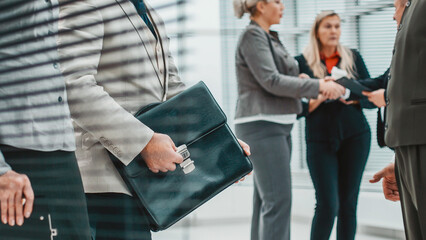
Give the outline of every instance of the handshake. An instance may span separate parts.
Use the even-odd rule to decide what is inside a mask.
[[[336,83],[334,78],[330,77],[325,77],[324,79],[320,79],[319,82],[319,89],[320,93],[324,98],[329,99],[336,100],[338,99],[345,94],[346,88],[340,85],[341,84]],[[298,76],[301,78],[309,78],[309,76],[303,73]]]

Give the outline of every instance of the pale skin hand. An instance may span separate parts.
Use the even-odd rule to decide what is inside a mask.
[[[141,155],[150,170],[155,173],[161,172],[174,171],[176,168],[176,164],[179,164],[183,162],[183,158],[180,154],[176,152],[177,148],[172,140],[169,136],[164,134],[154,133],[154,134],[150,141],[142,151]]]
[[[361,93],[369,98],[367,99],[378,107],[382,107],[386,106],[386,103],[384,95],[385,89],[380,89],[372,92],[368,92],[364,91]]]
[[[304,79],[309,79],[310,78],[309,75],[305,74],[306,73],[301,73],[301,75],[300,73],[298,77]]]
[[[327,99],[337,99],[345,93],[345,88],[340,85],[333,82],[335,79],[327,75],[324,79],[320,79],[320,88],[321,96],[318,96],[317,100],[310,100],[312,101],[319,104],[313,104],[316,105],[312,110],[312,112],[321,103]],[[304,79],[310,78],[309,75],[305,74],[306,73],[302,73],[297,77]],[[325,99],[322,98],[325,97]]]
[[[342,86],[329,79],[324,79],[326,80],[321,79],[320,82],[320,93],[326,97],[328,99],[337,99],[341,97],[345,92],[345,88]]]
[[[309,102],[309,113],[313,112],[314,110],[320,106],[320,104],[327,100],[327,99],[324,95],[320,94],[319,94],[317,98],[318,99],[310,99]]]
[[[399,192],[396,180],[394,163],[392,163],[380,171],[375,174],[371,180],[370,178],[370,183],[374,183],[379,182],[383,177],[382,186],[384,195],[387,200],[394,201],[399,201],[400,199]]]
[[[170,137],[164,134],[154,133],[154,134],[150,141],[146,146],[141,153],[141,155],[150,170],[155,173],[161,172],[174,171],[176,168],[176,164],[179,164],[183,162],[183,158],[180,154],[176,152],[177,149],[174,143]],[[249,145],[243,141],[238,139],[238,140],[246,155],[249,156],[251,155]]]
[[[24,222],[24,217],[29,218],[31,214],[33,207],[34,197],[34,193],[29,179],[26,175],[17,173],[11,170],[0,176],[0,196],[1,216],[1,220],[3,224],[8,224],[13,227],[16,224],[21,227]],[[23,199],[25,199],[25,204],[23,204]]]
[[[347,101],[345,100],[341,98],[340,97],[339,101],[347,105],[350,105],[355,103],[358,102],[353,100]]]
[[[251,154],[250,150],[250,146],[246,143],[243,141],[239,139],[238,140],[238,141],[240,145],[243,149],[245,154],[248,156],[252,155]],[[234,183],[237,183],[241,181],[244,181],[245,179],[245,177],[242,178],[238,181]],[[250,175],[253,173],[251,172],[248,174],[246,175]]]
[[[309,102],[309,113],[313,112],[316,109],[325,101],[328,99],[335,99],[339,98],[344,94],[345,90],[345,88],[340,85],[336,83],[334,83],[335,79],[329,76],[328,76],[324,78],[324,80],[320,80],[320,84],[321,82],[322,81],[325,83],[329,83],[335,85],[339,91],[330,97],[326,92],[318,95],[317,99],[310,99]]]

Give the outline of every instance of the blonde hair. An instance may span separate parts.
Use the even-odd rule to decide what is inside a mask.
[[[317,35],[319,27],[322,21],[328,17],[335,16],[340,17],[336,12],[329,10],[327,11],[323,11],[317,15],[314,23],[312,26],[310,33],[310,40],[308,46],[304,49],[303,55],[307,61],[308,65],[312,70],[315,77],[320,78],[324,78],[327,74],[327,70],[325,65],[321,63],[320,54],[321,43]],[[348,48],[338,43],[337,50],[340,55],[341,59],[340,64],[340,68],[344,70],[348,73],[348,78],[354,78],[356,74],[355,69],[352,51]]]
[[[237,18],[242,18],[245,13],[249,13],[251,16],[255,16],[257,12],[256,4],[259,2],[263,1],[264,2],[268,2],[272,0],[233,0],[234,14]]]

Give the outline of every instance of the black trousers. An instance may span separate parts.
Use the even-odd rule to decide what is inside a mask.
[[[86,193],[92,239],[95,240],[151,240],[151,234],[147,217],[139,208],[135,199],[132,197],[125,194],[117,193]]]
[[[395,147],[396,161],[395,169],[400,196],[404,222],[405,232],[407,240],[426,240],[426,145],[416,145],[412,146]]]
[[[90,234],[86,202],[81,179],[74,152],[54,151],[56,152],[43,152],[18,149],[6,146],[1,146],[0,148],[7,162],[11,166],[13,170],[19,173],[26,174],[30,179],[35,196],[35,201],[37,204],[34,209],[33,216],[42,208],[47,210],[51,218],[51,227],[57,230],[57,235],[52,239],[65,240],[90,240]],[[47,238],[38,238],[37,236],[41,229],[35,226],[33,228],[27,220],[22,227],[13,227],[13,229],[0,223],[0,239],[4,240],[7,239],[15,240],[24,239],[41,239],[45,240]]]
[[[311,235],[311,240],[329,240],[336,216],[337,216],[337,240],[353,240],[355,237],[357,223],[356,218],[357,204],[360,184],[370,150],[371,136],[370,131],[364,133],[339,141],[337,151],[327,142],[307,142],[307,160],[308,166],[315,190],[316,202],[315,214],[312,222]]]

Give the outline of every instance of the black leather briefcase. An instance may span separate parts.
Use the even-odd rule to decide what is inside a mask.
[[[153,173],[149,170],[141,157],[137,157],[128,166],[124,166],[119,160],[111,155],[112,160],[131,191],[139,200],[141,206],[147,214],[153,231],[163,230],[169,227],[229,186],[247,174],[252,171],[252,164],[243,151],[234,135],[227,124],[225,115],[204,83],[201,82],[163,103],[141,109],[135,116],[142,122],[156,132],[169,135],[178,148],[179,152],[184,156],[184,161],[174,172],[160,173]]]

